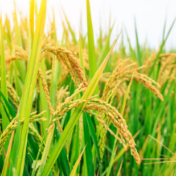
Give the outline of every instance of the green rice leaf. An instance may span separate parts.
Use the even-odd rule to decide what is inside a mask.
[[[24,165],[24,161],[25,157],[27,140],[28,132],[28,126],[30,113],[32,105],[34,90],[35,87],[38,70],[40,55],[41,55],[42,41],[44,31],[46,12],[46,0],[42,0],[41,3],[40,11],[37,18],[38,19],[36,29],[34,36],[33,45],[31,53],[26,77],[25,82],[24,88],[21,100],[21,102],[19,110],[19,115],[18,119],[22,120],[24,117],[24,124],[20,131],[21,133],[19,146],[20,146],[18,154],[17,153],[18,158],[16,166],[17,173],[19,176],[23,174]]]
[[[68,28],[71,34],[72,38],[73,41],[76,46],[77,42],[74,30],[72,28],[66,15],[63,9],[62,9],[66,22],[68,26]]]
[[[97,68],[96,63],[96,57],[95,53],[94,38],[93,29],[91,16],[90,5],[89,0],[86,0],[87,8],[87,23],[88,39],[88,46],[89,62],[89,78],[92,79],[95,73]],[[96,95],[98,92],[98,88],[96,88],[95,93]]]
[[[5,60],[4,45],[4,28],[2,23],[2,19],[1,21],[1,25],[0,23],[1,27],[1,50],[0,48],[1,52],[1,91],[4,96],[5,99],[8,99],[7,85],[6,82],[6,64]],[[1,107],[2,121],[2,127],[4,131],[5,129],[9,123],[9,120],[7,114],[6,114],[3,106],[1,103]],[[1,96],[1,101],[3,101],[2,97]]]
[[[142,58],[141,54],[139,41],[138,36],[137,28],[136,24],[136,20],[135,23],[135,29],[136,43],[137,51],[137,55],[139,66],[143,65],[142,64]]]
[[[12,105],[5,97],[1,91],[0,89],[1,101],[1,103],[3,99],[4,107],[8,109],[8,111],[12,117],[15,117],[17,112],[17,108],[16,110]],[[8,118],[9,118],[9,117],[8,116]]]
[[[32,48],[33,41],[34,35],[34,14],[35,0],[30,0],[30,11],[29,15],[30,23],[30,33],[31,47],[29,48]]]
[[[70,174],[70,176],[75,176],[76,175],[76,171],[78,167],[78,165],[79,165],[83,154],[86,147],[87,146],[85,146],[82,151],[77,160]]]
[[[85,153],[86,153],[85,157],[86,155],[87,170],[87,174],[88,176],[95,175],[94,170],[93,160],[92,155],[92,149],[91,140],[90,136],[87,122],[87,118],[88,114],[87,113],[83,113],[83,121],[84,137],[84,143],[86,146]],[[96,162],[95,160],[94,162]]]
[[[166,36],[162,42],[158,53],[157,54],[157,55],[153,63],[148,76],[150,76],[152,73],[154,69],[154,65],[155,66],[158,59],[159,59],[159,55],[162,53],[163,47],[164,47],[167,40],[174,25],[176,20],[176,18],[175,18],[172,23],[168,31]]]
[[[11,137],[8,148],[6,156],[4,163],[2,172],[1,176],[6,176],[8,172],[9,168],[8,170],[8,165],[10,164],[9,160],[10,162],[10,156],[12,145],[13,140],[14,136],[14,132],[13,130]]]

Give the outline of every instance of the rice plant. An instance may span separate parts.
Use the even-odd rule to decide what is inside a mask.
[[[135,28],[136,42],[136,48],[132,48],[127,31],[123,30],[114,41],[111,47],[110,40],[113,25],[109,27],[109,32],[103,36],[101,31],[97,42],[94,41],[91,13],[89,0],[86,0],[87,10],[87,32],[86,36],[80,32],[78,41],[64,10],[63,31],[62,41],[58,41],[55,23],[57,19],[53,14],[53,18],[50,22],[48,34],[44,33],[47,4],[47,0],[42,0],[39,10],[34,0],[30,0],[29,17],[20,15],[20,24],[18,21],[16,8],[13,14],[13,27],[8,16],[5,17],[5,21],[0,17],[1,28],[0,57],[0,155],[0,171],[2,176],[11,175],[17,176],[40,175],[44,176],[49,175],[53,176],[60,175],[84,175],[89,176],[98,175],[103,176],[118,175],[142,175],[146,176],[163,175],[172,175],[176,174],[175,167],[176,125],[175,121],[176,113],[176,55],[175,51],[165,53],[165,44],[175,22],[175,19],[166,34],[164,25],[162,42],[157,51],[139,44],[137,28]],[[118,50],[114,49],[115,45],[124,34],[127,36],[129,51],[128,53],[122,41]]]

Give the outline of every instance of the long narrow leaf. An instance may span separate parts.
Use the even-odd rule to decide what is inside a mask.
[[[1,91],[4,96],[4,98],[8,99],[7,87],[6,80],[6,65],[5,61],[4,46],[4,28],[1,20]],[[1,107],[2,121],[2,127],[4,131],[5,129],[9,123],[9,121],[4,109],[1,103]],[[3,101],[2,97],[1,100],[2,101]]]
[[[13,130],[11,137],[8,148],[5,160],[2,173],[2,176],[6,176],[8,171],[8,166],[10,162],[9,163],[10,156],[12,145],[13,140],[14,136],[14,132]]]
[[[96,63],[96,57],[95,53],[94,38],[93,29],[91,16],[90,5],[89,0],[86,0],[87,8],[87,23],[88,39],[88,45],[89,61],[89,75],[90,79],[92,79],[95,73],[97,68]],[[96,88],[95,93],[96,95],[98,92],[98,88]]]
[[[34,36],[33,45],[30,59],[26,77],[25,82],[24,88],[21,101],[19,112],[19,117],[18,117],[21,121],[25,116],[23,128],[21,129],[21,133],[20,146],[18,154],[17,167],[16,165],[18,175],[22,175],[23,174],[24,164],[25,155],[26,151],[26,147],[28,131],[28,127],[30,111],[31,111],[33,97],[36,81],[38,69],[40,56],[41,54],[42,40],[44,31],[46,12],[46,4],[47,0],[42,0],[41,3],[40,11],[37,20],[38,18],[36,29]]]
[[[83,154],[86,147],[87,146],[85,146],[82,151],[77,160],[70,174],[70,176],[75,176],[76,175],[76,171],[81,160]]]

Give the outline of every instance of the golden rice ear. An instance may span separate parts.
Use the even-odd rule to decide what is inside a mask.
[[[8,125],[6,128],[0,136],[0,154],[6,141],[14,130],[16,130],[18,123],[18,119],[17,121],[18,116],[16,116]],[[46,111],[44,111],[38,114],[36,113],[38,112],[34,112],[30,114],[31,118],[29,119],[30,123],[38,122],[42,121],[46,121],[47,119],[42,116],[44,115]],[[31,135],[32,133],[34,137],[39,143],[43,140],[42,139],[38,132],[35,128],[31,126],[30,131]],[[24,124],[24,119],[22,120],[20,120],[20,125]]]
[[[98,121],[102,124],[101,130],[100,128],[101,133],[99,141],[99,146],[101,159],[103,157],[104,151],[104,146],[106,138],[106,134],[107,130],[119,140],[123,145],[126,149],[126,141],[129,146],[131,150],[131,154],[133,155],[135,159],[138,164],[140,163],[140,158],[138,153],[135,147],[136,145],[134,140],[133,137],[128,129],[128,127],[125,120],[115,107],[100,99],[98,99],[94,98],[89,101],[87,107],[86,105],[86,110],[88,110],[88,112],[92,110],[94,111],[98,111],[100,114],[104,115],[102,119],[99,118],[101,117],[97,117]],[[108,127],[111,123],[117,128],[118,134],[119,134],[121,138],[118,137],[110,131],[109,127]]]
[[[62,47],[58,46],[52,47],[54,46],[50,46],[50,43],[43,48],[43,52],[50,52],[54,54],[57,58],[61,65],[66,67],[66,68],[71,75],[74,82],[77,86],[81,83],[83,83],[84,86],[87,87],[87,83],[85,75],[81,66],[80,63],[79,59],[74,56],[71,51],[68,50]]]
[[[103,92],[102,99],[105,100],[109,101],[112,97],[115,97],[117,93],[117,89],[121,88],[121,87],[126,81],[131,79],[131,78],[133,74],[134,80],[135,80],[141,83],[145,87],[147,88],[155,94],[159,99],[163,101],[163,97],[159,91],[154,85],[160,86],[159,84],[147,76],[139,72],[143,67],[138,67],[136,63],[129,59],[120,59],[117,63],[116,67],[111,75],[108,80],[106,84],[105,88]],[[111,93],[109,96],[109,92]],[[131,62],[131,63],[129,62],[130,60]]]
[[[83,95],[81,99],[81,101],[85,101],[83,103],[78,105],[72,115],[68,123],[55,147],[51,154],[49,159],[47,161],[42,173],[43,175],[47,175],[50,173],[51,169],[56,161],[61,151],[66,140],[69,136],[70,133],[72,132],[73,128],[76,124],[84,109],[92,95],[96,88],[99,81],[101,75],[108,61],[116,42],[115,42],[113,46],[101,65],[98,69],[90,82]]]
[[[114,98],[118,92],[116,91],[121,88],[124,83],[125,85],[127,80],[128,81],[133,78],[135,80],[141,83],[142,84],[151,91],[159,98],[163,101],[163,97],[159,91],[153,84],[154,84],[158,86],[160,85],[147,76],[139,72],[143,67],[138,67],[137,64],[129,59],[120,59],[117,63],[115,70],[113,72],[106,83],[106,84],[105,88],[103,92],[102,99],[108,102],[112,103]],[[123,138],[129,143],[131,150],[131,152],[135,159],[138,164],[140,163],[140,159],[136,149],[135,148],[135,143],[130,133],[127,128],[127,125],[123,126],[124,125],[123,123],[121,127],[122,133],[120,133],[121,137],[121,140],[124,141]],[[101,157],[103,157],[105,140],[106,138],[106,133],[107,129],[106,127],[102,125],[99,144],[100,144],[100,151]],[[105,123],[108,125],[109,121],[106,115],[104,118]],[[117,123],[115,119],[112,118],[113,124]],[[121,126],[121,122],[122,123],[119,118],[119,122]],[[124,97],[126,96],[124,93]],[[124,107],[121,108],[124,109]]]
[[[162,101],[164,100],[162,95],[156,87],[152,85],[152,83],[159,84],[157,83],[156,83],[151,79],[147,76],[139,73],[137,73],[134,75],[134,79],[142,84],[143,86],[147,88],[152,92]]]
[[[51,115],[54,115],[54,110],[51,104],[50,100],[50,96],[47,84],[45,81],[42,70],[40,68],[38,71],[38,75],[41,80],[43,89],[44,90],[47,101]]]

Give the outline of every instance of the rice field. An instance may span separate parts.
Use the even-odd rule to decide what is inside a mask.
[[[113,39],[114,43],[110,45],[110,41],[113,25],[109,27],[109,32],[103,35],[101,27],[97,43],[94,38],[89,0],[86,0],[87,12],[87,31],[86,36],[79,32],[79,39],[76,38],[76,34],[68,20],[66,14],[64,14],[62,39],[58,41],[55,23],[57,19],[54,15],[50,22],[48,33],[44,33],[46,16],[47,0],[42,0],[39,9],[34,0],[30,0],[29,17],[20,15],[20,22],[17,18],[17,9],[13,13],[13,26],[8,16],[5,17],[5,21],[0,17],[0,113],[0,172],[2,176],[41,176],[72,176],[76,175],[91,176],[154,176],[158,175],[163,176],[176,175],[175,167],[176,155],[176,53],[173,49],[169,52],[165,52],[165,44],[174,25],[175,19],[166,32],[166,22],[163,29],[162,41],[158,47],[158,51],[139,44],[137,28],[135,28],[136,42],[136,48],[132,47],[127,31],[123,30]],[[124,46],[123,35],[127,36],[128,46]],[[115,47],[121,37],[122,38],[119,48]]]

